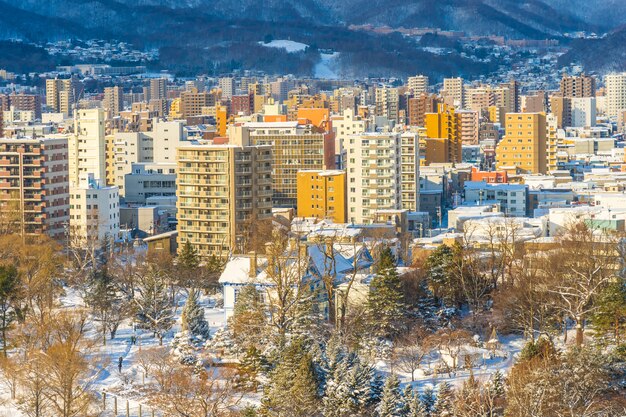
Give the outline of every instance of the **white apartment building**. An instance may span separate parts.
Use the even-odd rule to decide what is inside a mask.
[[[82,174],[78,185],[70,188],[70,229],[74,244],[88,244],[96,247],[107,240],[116,239],[119,234],[119,199],[118,188],[114,186],[103,186],[102,182],[96,179],[92,173]]]
[[[126,181],[129,180],[128,175],[133,173],[132,165],[139,163],[166,164],[176,164],[176,149],[183,145],[186,140],[186,132],[183,128],[183,123],[179,121],[170,121],[154,120],[152,132],[119,132],[115,134],[114,143],[114,185],[118,186],[121,198],[126,196]]]
[[[104,113],[102,109],[76,110],[74,125],[74,133],[69,139],[69,144],[70,228],[74,244],[81,244],[87,241],[101,242],[106,238],[115,238],[119,233],[119,191],[117,186],[106,187],[106,157],[105,146]]]
[[[222,92],[222,97],[225,98],[230,98],[234,95],[235,89],[235,82],[234,78],[228,77],[222,77],[224,78],[219,78],[218,85]]]
[[[459,77],[455,78],[444,78],[442,95],[450,100],[455,107],[462,107],[464,102],[464,94],[463,79]]]
[[[359,116],[354,114],[354,110],[350,108],[344,110],[343,115],[331,116],[332,125],[335,136],[335,166],[339,169],[343,168],[345,164],[344,142],[347,140],[348,136],[361,134],[365,132],[367,128],[367,120],[365,120]]]
[[[418,96],[422,93],[428,93],[429,89],[429,80],[428,76],[422,75],[417,75],[408,78],[407,82],[407,86],[413,95]]]
[[[594,127],[596,124],[596,101],[595,97],[583,97],[581,98],[571,98],[571,127]]]
[[[500,205],[500,210],[507,215],[514,217],[523,217],[526,215],[528,194],[528,186],[521,184],[494,184],[481,181],[466,181],[464,184],[465,204],[474,205],[480,205],[492,203],[496,203]]]
[[[420,199],[419,190],[420,167],[419,144],[419,136],[417,133],[407,132],[401,135],[401,208],[410,211],[419,211],[419,203]]]
[[[372,223],[376,210],[401,209],[401,133],[386,133],[371,132],[349,136],[345,144],[347,164],[346,163],[348,182],[347,188],[348,204],[348,219],[354,223]]]
[[[105,115],[103,109],[86,109],[84,110],[76,110],[74,122],[74,133],[69,139],[68,147],[69,155],[69,177],[70,187],[75,186],[79,183],[79,178],[81,174],[88,173],[92,173],[95,180],[104,182],[106,178],[105,126]]]
[[[617,118],[620,112],[626,109],[626,72],[609,74],[605,75],[606,97],[606,115],[610,117]]]

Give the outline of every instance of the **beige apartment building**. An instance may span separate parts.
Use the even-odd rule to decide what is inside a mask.
[[[0,210],[18,210],[19,228],[23,235],[46,234],[55,239],[63,239],[69,218],[68,148],[68,141],[66,135],[57,137],[12,139],[0,139]]]
[[[496,148],[496,166],[498,170],[505,170],[510,172],[535,173],[545,174],[548,166],[547,151],[548,147],[547,140],[548,130],[546,124],[546,115],[542,113],[511,113],[506,115],[505,130],[505,135]]]
[[[241,125],[230,125],[229,130],[229,143],[240,146],[255,145],[253,146],[267,145],[271,146],[273,151],[273,169],[272,173],[273,187],[273,203],[275,207],[297,207],[297,172],[301,170],[321,170],[334,168],[334,133],[323,131],[310,124],[300,124],[296,122],[262,122],[260,123],[245,123]]]
[[[204,258],[211,256],[225,257],[232,253],[242,253],[252,224],[257,221],[271,218],[272,202],[272,146],[200,145],[187,145],[179,148],[177,154],[177,172],[178,247],[182,248],[188,240]]]
[[[372,223],[375,219],[376,210],[401,209],[401,160],[402,146],[400,133],[378,132],[369,132],[361,134],[350,136],[345,145],[347,153],[347,170],[348,182],[347,186],[348,206],[348,221],[360,224]]]
[[[73,77],[68,79],[46,79],[46,103],[49,108],[58,113],[63,113],[66,117],[72,114],[74,104],[77,103],[82,92],[82,83]]]

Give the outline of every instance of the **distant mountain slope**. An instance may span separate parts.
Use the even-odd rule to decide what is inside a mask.
[[[613,71],[626,71],[626,26],[623,26],[608,34],[605,38],[597,39],[584,39],[573,41],[570,46],[570,50],[559,58],[559,65],[568,65],[572,63],[582,64],[586,70],[601,73],[605,73]]]
[[[163,65],[188,74],[197,71],[215,72],[236,68],[256,68],[271,72],[279,70],[307,75],[320,59],[318,48],[339,51],[344,73],[351,75],[402,75],[418,70],[431,74],[435,79],[445,75],[473,75],[493,70],[497,63],[471,61],[456,50],[445,56],[418,50],[416,42],[396,34],[382,35],[347,30],[349,24],[371,24],[375,26],[408,27],[431,27],[465,32],[474,35],[499,35],[515,38],[539,39],[562,38],[563,33],[577,31],[600,32],[608,30],[617,17],[604,21],[594,18],[589,20],[563,0],[237,0],[0,0],[0,39],[18,38],[35,41],[43,41],[72,38],[93,38],[126,40],[141,48],[161,48]],[[311,45],[311,50],[296,54],[260,49],[257,43],[267,37],[292,40]],[[589,1],[604,10],[603,2]],[[583,0],[571,0],[576,4],[583,4]]]
[[[104,33],[145,33],[153,30],[148,26],[155,25],[156,30],[164,24],[186,23],[181,18],[187,14],[179,12],[193,10],[195,15],[208,16],[224,20],[253,20],[280,23],[287,21],[305,21],[313,25],[363,24],[367,23],[397,27],[438,27],[443,29],[464,31],[473,34],[496,34],[517,37],[541,38],[559,36],[562,32],[584,30],[602,30],[602,24],[589,23],[565,7],[555,8],[549,5],[560,0],[347,0],[340,1],[330,0],[91,0],[1,0],[0,13],[10,7],[39,15],[64,19],[82,27],[100,30]],[[150,20],[156,10],[159,14],[159,20]],[[30,32],[31,36],[44,34]]]

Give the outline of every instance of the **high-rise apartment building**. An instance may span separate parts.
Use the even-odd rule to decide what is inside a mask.
[[[377,210],[396,210],[401,208],[401,138],[400,133],[367,132],[359,135],[350,136],[345,145],[347,153],[347,170],[348,182],[347,186],[348,206],[348,220],[355,223],[373,223]]]
[[[5,96],[7,108],[3,110],[9,110],[11,107],[18,111],[24,111],[33,112],[36,119],[41,119],[42,107],[41,96],[34,94],[24,94],[22,93],[18,94],[14,93],[8,96]]]
[[[401,135],[401,154],[400,161],[401,167],[400,171],[401,191],[401,208],[410,211],[418,211],[420,197],[419,192],[420,188],[419,183],[419,169],[420,165],[419,146],[419,137],[417,133],[406,132]]]
[[[163,78],[155,79],[150,80],[149,92],[149,96],[146,101],[152,100],[156,100],[167,99],[167,79]]]
[[[273,186],[273,204],[277,207],[297,207],[297,172],[301,170],[321,170],[334,168],[334,136],[332,132],[323,131],[310,124],[300,124],[296,122],[268,122],[266,123],[248,123],[238,126],[231,125],[229,129],[229,143],[237,145],[271,145],[273,150],[273,170],[272,174]]]
[[[68,79],[46,79],[46,103],[49,108],[58,113],[62,113],[66,116],[71,115],[75,104],[77,103],[83,91],[82,84],[78,79],[72,77]]]
[[[105,118],[103,109],[86,109],[75,111],[74,132],[70,137],[68,149],[70,198],[70,231],[73,243],[82,245],[91,242],[96,246],[104,243],[104,239],[115,239],[119,233],[119,191],[117,186],[106,186],[107,175],[106,142],[104,122]]]
[[[297,173],[297,211],[298,217],[310,217],[320,219],[329,219],[336,223],[344,223],[347,221],[346,188],[346,175],[345,171],[337,170],[302,170]]]
[[[87,109],[76,111],[74,123],[74,134],[69,137],[69,177],[70,187],[75,186],[79,184],[81,174],[92,173],[95,180],[100,181],[104,184],[106,180],[106,159],[105,118],[103,109]]]
[[[407,82],[407,86],[409,90],[413,96],[418,96],[423,93],[428,93],[429,89],[429,80],[428,76],[422,75],[416,75],[408,78]]]
[[[253,113],[255,107],[254,98],[254,94],[248,94],[244,95],[236,95],[232,96],[231,101],[231,114],[236,115],[242,115],[247,116]]]
[[[556,118],[558,128],[561,129],[568,127],[572,125],[571,100],[573,100],[569,97],[565,97],[558,95],[554,95],[550,97],[550,106],[551,112]]]
[[[223,77],[219,79],[218,84],[220,89],[222,92],[222,98],[229,99],[235,95],[235,91],[236,87],[235,83],[235,79],[231,77]]]
[[[19,214],[14,218],[19,219],[18,230],[27,235],[44,233],[55,239],[63,239],[65,232],[65,228],[69,219],[68,147],[67,137],[56,137],[12,139],[0,139],[0,210],[16,210]]]
[[[198,251],[199,255],[205,258],[211,256],[225,257],[232,253],[242,253],[253,223],[271,218],[272,202],[272,146],[198,145],[180,146],[177,155],[177,188],[178,244],[180,249],[189,241]]]
[[[399,93],[398,88],[382,87],[380,88],[376,88],[375,93],[375,104],[376,108],[375,112],[376,116],[383,116],[390,120],[398,122],[399,118]]]
[[[569,76],[564,74],[560,82],[560,94],[564,97],[580,98],[587,97],[595,97],[596,89],[596,85],[595,78],[587,75],[573,76]]]
[[[594,97],[571,98],[571,127],[594,127],[596,124],[596,98]]]
[[[423,93],[418,96],[408,99],[408,124],[411,126],[424,126],[425,120],[425,114],[435,112],[437,111],[437,105],[438,101],[436,96]]]
[[[454,106],[459,107],[463,106],[464,102],[464,90],[463,79],[459,77],[455,78],[444,78],[443,85],[443,89],[441,93],[446,103]]]
[[[124,108],[124,96],[122,87],[115,86],[113,87],[105,87],[104,92],[103,107],[108,117],[111,118],[119,115],[119,114]]]
[[[426,136],[428,139],[426,149],[426,163],[458,163],[462,162],[462,142],[461,115],[452,107],[442,104],[438,106],[438,113],[426,113],[425,118]]]
[[[216,105],[216,99],[214,94],[207,92],[199,92],[196,90],[191,91],[186,91],[181,93],[180,98],[180,111],[183,119],[188,117],[201,115],[203,107],[210,107]]]
[[[500,170],[513,171],[520,171],[524,173],[536,173],[545,174],[548,166],[547,153],[547,136],[546,115],[543,113],[511,113],[506,115],[505,130],[505,135],[496,148],[496,168]]]
[[[344,111],[342,116],[331,116],[331,122],[334,133],[335,149],[335,166],[342,169],[344,168],[345,160],[344,144],[348,137],[348,136],[362,133],[366,131],[367,127],[367,121],[361,117],[355,114],[354,109],[349,108]]]
[[[626,110],[626,72],[620,73],[613,73],[605,76],[606,100],[606,112],[607,116],[615,118],[624,110]]]

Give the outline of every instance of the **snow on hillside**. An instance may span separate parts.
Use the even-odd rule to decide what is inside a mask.
[[[270,43],[259,42],[259,44],[266,47],[275,48],[281,48],[286,49],[288,53],[294,53],[303,51],[309,46],[306,44],[289,40],[272,40]]]

